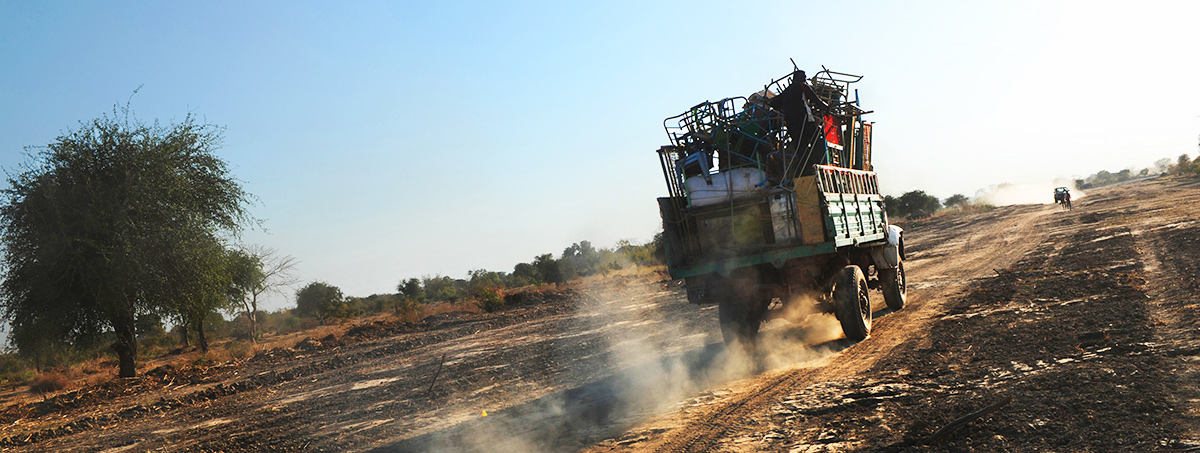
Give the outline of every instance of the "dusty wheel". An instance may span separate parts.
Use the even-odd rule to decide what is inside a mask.
[[[900,310],[905,306],[906,300],[906,278],[902,262],[892,269],[881,269],[879,273],[880,287],[887,306],[893,310]]]
[[[728,347],[739,347],[751,350],[755,347],[758,334],[763,319],[764,311],[759,303],[734,296],[722,298],[719,302],[718,311],[718,316],[724,341]]]
[[[861,269],[854,265],[848,265],[841,270],[836,278],[834,290],[835,313],[842,327],[846,337],[852,341],[861,341],[869,337],[872,321],[872,312],[869,298],[867,282]]]

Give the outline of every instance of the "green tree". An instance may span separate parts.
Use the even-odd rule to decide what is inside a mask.
[[[927,215],[935,212],[941,208],[941,204],[937,197],[927,194],[923,191],[919,190],[914,190],[901,195],[898,199],[898,213],[902,216],[910,216],[922,212]]]
[[[425,299],[425,293],[420,279],[415,278],[411,278],[406,280],[401,281],[397,288],[398,293],[413,301],[420,302]]]
[[[456,302],[463,296],[461,285],[452,277],[438,275],[433,277],[423,277],[423,285],[425,296],[427,301],[434,302],[443,301]]]
[[[323,325],[326,319],[337,314],[343,309],[344,297],[340,289],[324,282],[314,281],[296,292],[297,314],[301,316],[314,317]]]
[[[508,287],[518,287],[527,285],[540,283],[543,281],[536,268],[532,263],[518,263],[510,275]]]
[[[560,268],[558,260],[555,260],[551,254],[536,255],[533,265],[537,272],[544,282],[558,284],[566,281],[564,274]]]
[[[490,289],[495,290],[504,287],[504,281],[507,279],[504,273],[480,269],[469,271],[468,292],[471,297],[479,297],[480,293],[485,289]]]
[[[593,247],[590,241],[583,240],[565,249],[559,261],[566,279],[570,279],[576,275],[591,275],[595,273],[601,258],[599,251]]]
[[[665,235],[663,231],[659,231],[653,238],[648,246],[652,247],[652,251],[651,256],[660,264],[666,263],[666,246]]]
[[[167,290],[167,309],[175,314],[185,328],[190,325],[196,334],[197,346],[206,353],[209,347],[205,324],[217,310],[229,307],[230,303],[228,296],[233,284],[225,246],[216,236],[203,234],[185,236],[174,248],[165,255],[160,268],[166,272],[169,280],[177,282]]]
[[[959,194],[955,194],[945,200],[944,204],[947,208],[955,206],[963,205],[967,204],[969,200],[965,195]]]
[[[205,278],[202,268],[210,263],[205,256],[192,255],[218,233],[236,233],[247,219],[245,206],[250,198],[228,171],[226,163],[212,153],[220,144],[221,129],[197,122],[190,115],[176,125],[145,124],[131,118],[127,107],[82,124],[39,151],[15,174],[8,177],[9,186],[0,197],[0,238],[3,281],[0,285],[0,313],[16,333],[36,332],[61,344],[76,346],[97,342],[112,334],[121,377],[136,375],[136,320],[139,316],[173,311],[175,298],[215,279]],[[13,335],[12,340],[19,350],[30,335]]]
[[[1172,174],[1183,175],[1188,175],[1200,173],[1200,157],[1195,161],[1191,161],[1189,154],[1181,154],[1177,159],[1177,164],[1172,167]]]
[[[900,216],[900,204],[898,199],[890,195],[885,195],[883,199],[884,207],[886,213],[890,216]]]

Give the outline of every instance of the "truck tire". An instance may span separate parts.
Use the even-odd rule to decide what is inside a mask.
[[[723,297],[719,302],[718,311],[718,316],[724,340],[728,348],[742,348],[751,352],[755,347],[757,338],[765,310],[760,309],[759,303],[735,297]]]
[[[867,282],[861,269],[855,265],[850,265],[843,268],[836,277],[834,289],[835,314],[841,325],[847,339],[857,342],[866,339],[870,333],[872,321],[872,312]]]
[[[879,273],[880,287],[887,306],[893,310],[900,310],[905,306],[906,300],[906,278],[902,262],[892,269],[881,269]]]

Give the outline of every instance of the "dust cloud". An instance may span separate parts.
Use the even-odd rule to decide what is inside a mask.
[[[1054,204],[1054,189],[1058,187],[1068,187],[1071,191],[1072,200],[1076,200],[1085,196],[1084,192],[1076,187],[1073,181],[1064,178],[1060,178],[1048,183],[1035,183],[1013,184],[1007,183],[990,186],[977,192],[974,199],[978,202],[999,206],[1022,204]]]
[[[563,353],[563,360],[574,360],[565,366],[585,366],[591,369],[574,370],[592,377],[588,383],[498,411],[488,410],[488,416],[387,449],[393,451],[461,450],[472,451],[552,451],[577,450],[619,434],[638,423],[677,408],[686,401],[707,390],[772,369],[788,366],[830,355],[848,346],[834,316],[800,308],[783,314],[795,324],[779,319],[764,323],[757,350],[748,354],[741,348],[727,348],[722,341],[714,305],[689,305],[678,291],[662,288],[660,284],[602,282],[586,287],[576,317],[585,320],[578,326],[596,337],[603,361],[594,363],[572,358],[578,351]],[[577,336],[580,332],[558,332],[559,336]],[[803,307],[810,304],[791,304],[787,306]]]

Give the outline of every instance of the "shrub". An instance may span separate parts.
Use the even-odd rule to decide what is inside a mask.
[[[34,377],[34,373],[29,364],[15,354],[0,354],[0,384],[22,384],[30,380]]]
[[[505,304],[503,296],[500,290],[496,288],[480,288],[476,297],[476,305],[480,308],[489,313],[497,311],[503,308]]]
[[[70,378],[59,372],[47,372],[39,375],[31,386],[31,390],[40,393],[46,393],[61,390],[67,387],[70,383]]]
[[[255,353],[252,343],[245,340],[233,340],[226,345],[226,349],[232,358],[241,360],[253,357]]]
[[[425,310],[421,304],[415,300],[406,298],[398,302],[395,306],[397,316],[401,322],[416,322],[423,318]]]
[[[191,361],[192,365],[204,366],[213,365],[214,361],[213,357],[209,353],[205,353],[200,355]]]

